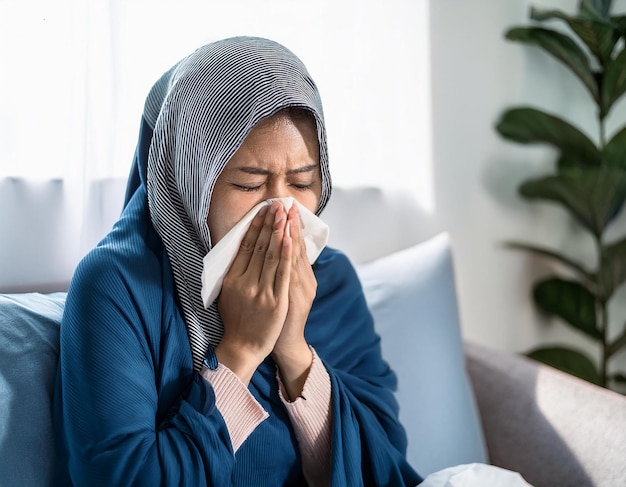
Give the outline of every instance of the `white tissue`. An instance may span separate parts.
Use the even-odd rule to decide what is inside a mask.
[[[323,221],[293,198],[276,198],[260,203],[250,210],[212,249],[203,259],[202,286],[202,297],[205,308],[209,307],[220,293],[224,277],[228,271],[239,249],[242,240],[254,217],[262,207],[268,205],[273,201],[281,201],[287,212],[295,202],[300,212],[302,223],[302,234],[305,242],[307,254],[310,263],[313,264],[328,242],[329,228]]]

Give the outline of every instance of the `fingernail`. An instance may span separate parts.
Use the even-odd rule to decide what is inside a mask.
[[[268,208],[267,206],[263,206],[259,211],[258,214],[261,216],[265,215],[267,212]]]

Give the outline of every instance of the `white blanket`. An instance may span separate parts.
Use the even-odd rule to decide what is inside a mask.
[[[420,485],[420,487],[533,487],[527,483],[519,473],[510,471],[499,467],[478,463],[462,465],[447,468],[431,474]]]

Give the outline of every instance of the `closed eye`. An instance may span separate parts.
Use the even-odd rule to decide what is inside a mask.
[[[260,189],[262,185],[244,185],[236,184],[232,183],[232,186],[241,191],[246,192],[252,192],[256,191]]]
[[[290,185],[292,186],[298,190],[303,191],[312,189],[313,185],[313,183],[303,184],[294,183]]]

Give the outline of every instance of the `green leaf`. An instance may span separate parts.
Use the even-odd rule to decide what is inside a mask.
[[[608,167],[626,170],[626,126],[614,135],[604,148],[603,157],[604,164]]]
[[[531,8],[531,19],[539,21],[543,21],[556,19],[564,21],[589,49],[603,66],[610,58],[616,43],[617,39],[614,34],[614,26],[607,20],[585,16],[577,17],[570,16],[558,10],[543,10]]]
[[[520,186],[520,194],[526,198],[547,200],[561,204],[586,228],[599,238],[608,224],[620,211],[626,198],[626,171],[609,168],[563,168],[559,174],[528,181]]]
[[[537,255],[550,258],[555,260],[575,271],[587,280],[594,281],[596,277],[595,274],[591,273],[579,264],[571,259],[555,251],[529,244],[517,242],[507,242],[506,245],[508,248],[527,251]]]
[[[626,50],[622,50],[618,56],[607,64],[602,84],[601,109],[601,116],[603,117],[607,115],[614,104],[626,91]]]
[[[567,36],[553,30],[536,27],[522,27],[509,30],[506,35],[507,39],[537,46],[542,48],[562,62],[574,72],[587,88],[594,100],[598,103],[600,102],[598,86],[592,72],[587,54],[573,41]]]
[[[533,298],[537,305],[546,313],[556,315],[580,331],[597,340],[602,338],[602,334],[598,329],[596,323],[596,301],[594,295],[586,288],[576,281],[568,281],[558,278],[550,278],[535,284],[533,291]]]
[[[619,15],[617,16],[612,16],[610,20],[614,27],[616,31],[614,35],[617,39],[626,35],[626,15]]]
[[[604,254],[600,271],[600,276],[601,292],[604,299],[608,300],[617,288],[626,281],[626,237],[621,240],[613,243],[605,247]]]
[[[525,107],[520,107],[507,110],[502,115],[496,126],[496,130],[504,137],[510,140],[521,143],[547,143],[555,147],[570,159],[580,165],[597,166],[601,165],[601,154],[593,142],[579,130],[570,124],[555,116],[533,108]]]
[[[561,347],[547,347],[533,350],[527,354],[528,357],[568,373],[597,385],[602,385],[601,379],[591,359],[581,352]]]
[[[564,154],[560,154],[557,163],[557,168],[558,172],[563,172],[561,171],[566,170],[569,168],[575,168],[579,166],[577,159],[568,155]]]
[[[593,19],[608,20],[612,4],[612,0],[581,0],[579,6],[579,11],[581,16],[587,18]]]

